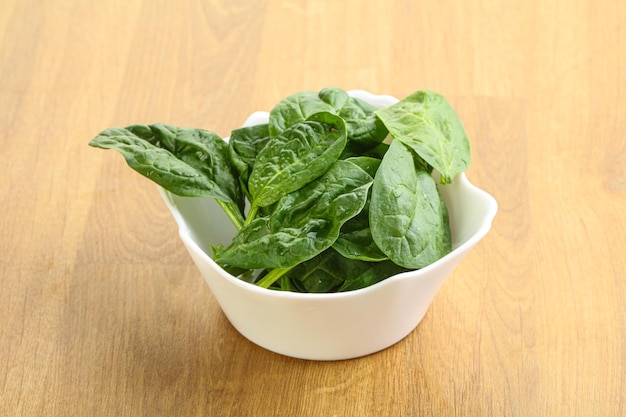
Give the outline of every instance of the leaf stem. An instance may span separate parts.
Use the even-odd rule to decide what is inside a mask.
[[[290,278],[286,275],[282,275],[279,280],[279,284],[282,291],[293,291],[293,289]]]
[[[253,203],[252,204],[248,213],[243,224],[243,225],[247,225],[251,223],[254,218],[255,218],[258,211],[259,206]]]
[[[289,267],[287,268],[275,268],[268,272],[264,277],[260,280],[255,284],[263,288],[268,288],[285,274],[294,267]]]
[[[226,202],[218,199],[216,199],[217,202],[222,208],[237,230],[239,230],[243,227],[244,221],[243,216],[238,208],[235,204]]]

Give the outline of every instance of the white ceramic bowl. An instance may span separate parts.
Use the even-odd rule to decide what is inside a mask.
[[[341,360],[367,355],[389,347],[407,336],[421,321],[437,292],[447,277],[472,247],[487,234],[497,210],[497,204],[494,198],[471,184],[464,174],[460,174],[448,185],[439,187],[449,210],[453,252],[421,270],[398,274],[372,286],[351,292],[324,294],[305,294],[264,289],[236,278],[223,270],[208,256],[210,244],[229,244],[236,231],[220,207],[212,199],[179,197],[161,189],[161,193],[179,227],[180,237],[230,322],[244,336],[256,344],[274,352],[297,358],[316,360]],[[359,90],[349,93],[380,108],[396,103],[397,99],[389,96],[378,96]],[[268,113],[258,111],[249,117],[244,126],[267,122]]]

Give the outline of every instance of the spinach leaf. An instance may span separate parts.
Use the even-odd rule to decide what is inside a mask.
[[[369,146],[364,146],[358,143],[349,141],[346,146],[340,158],[341,159],[346,159],[354,157],[359,157],[366,156],[381,159],[384,154],[387,150],[389,146],[387,143],[383,142],[377,145],[373,148]]]
[[[333,107],[319,99],[318,93],[313,91],[303,91],[291,95],[282,100],[270,111],[269,118],[269,132],[271,137],[278,137],[283,131],[296,124],[305,121],[314,114],[322,112],[327,112],[335,115],[336,113]]]
[[[409,271],[410,270],[397,265],[391,261],[383,261],[385,262],[371,263],[367,263],[368,268],[359,275],[355,277],[350,277],[343,282],[342,286],[336,291],[340,292],[351,291],[367,287],[382,281],[387,278],[400,273]]]
[[[345,90],[334,87],[329,87],[318,92],[308,91],[300,92],[289,96],[281,101],[270,111],[269,122],[269,132],[272,137],[278,136],[290,126],[308,119],[311,115],[321,112],[328,112],[340,116],[346,123],[347,136],[348,142],[354,142],[353,148],[358,145],[359,149],[367,149],[375,147],[384,140],[388,133],[387,129],[375,114],[375,107],[357,98],[350,97]]]
[[[347,161],[354,163],[360,167],[367,172],[370,176],[374,177],[381,163],[381,159],[372,157],[364,156],[360,156],[358,157],[354,157],[346,158]]]
[[[373,239],[369,222],[369,204],[366,203],[363,210],[355,217],[346,222],[342,228],[339,235],[332,248],[346,258],[356,260],[376,262],[382,261],[389,258],[382,252]]]
[[[418,91],[389,107],[376,111],[376,115],[380,118],[394,138],[399,140],[411,147],[421,157],[441,174],[441,183],[448,183],[458,174],[466,170],[470,162],[470,147],[468,138],[458,116],[447,100],[443,96],[431,91]]]
[[[332,249],[328,249],[313,258],[298,265],[291,269],[288,274],[294,286],[301,292],[320,293],[332,292],[337,290],[344,282],[346,279],[353,278],[355,279],[369,269],[370,265],[366,262],[355,261],[345,258]]]
[[[369,222],[369,213],[370,199],[368,195],[368,199],[362,211],[356,216],[345,223],[341,230],[338,238],[332,247],[344,257],[351,259],[378,262],[389,258],[381,251],[373,240]],[[346,160],[358,165],[374,178],[381,161],[380,159],[368,157],[353,157]]]
[[[316,113],[307,120],[293,125],[276,137],[272,138],[258,154],[248,182],[248,189],[252,198],[250,211],[245,222],[249,223],[254,218],[259,207],[263,207],[273,204],[282,196],[298,189],[325,173],[328,169],[339,157],[346,143],[345,123],[340,117],[327,113]]]
[[[287,273],[294,287],[300,292],[315,293],[342,292],[355,290],[367,287],[382,281],[388,277],[410,270],[397,265],[391,261],[375,262],[357,261],[345,258],[332,249],[328,249],[310,260],[299,264]]]
[[[375,107],[357,98],[351,97],[344,90],[334,87],[329,87],[320,91],[319,96],[321,100],[329,104],[334,108],[338,115],[344,119],[346,123],[348,135],[348,141],[360,145],[362,149],[368,149],[376,146],[386,138],[388,131],[386,127],[375,114]]]
[[[237,227],[242,227],[244,200],[236,175],[231,167],[231,162],[227,143],[216,134],[205,130],[184,128],[163,124],[152,125],[133,125],[123,128],[110,128],[103,131],[90,141],[90,146],[106,149],[114,149],[121,153],[130,167],[174,194],[191,197],[211,197],[217,200]]]
[[[330,247],[338,237],[340,228],[345,222],[359,213],[366,202],[368,191],[373,181],[370,175],[353,163],[341,160],[334,163],[330,169],[321,177],[302,188],[284,196],[279,200],[271,214],[266,217],[258,217],[241,229],[228,247],[216,255],[215,260],[219,263],[250,269],[270,268],[281,269],[281,274],[268,274],[274,279],[278,278],[290,268],[315,256]],[[271,279],[266,279],[263,284],[271,286]]]
[[[231,135],[228,142],[230,147],[231,153],[235,155],[235,158],[244,162],[247,168],[247,172],[241,174],[245,176],[252,171],[257,157],[259,153],[266,145],[270,138],[268,124],[255,125],[239,128],[231,131]]]
[[[265,147],[270,138],[268,124],[263,124],[245,127],[233,130],[229,139],[229,148],[231,159],[233,166],[238,173],[241,186],[247,197],[251,198],[248,191],[248,182],[250,173],[254,166],[256,158],[261,150]]]
[[[446,206],[440,196],[433,178],[410,149],[400,141],[394,139],[376,174],[372,192],[369,217],[372,236],[379,248],[395,263],[406,268],[421,268],[435,261],[451,251],[451,240]]]

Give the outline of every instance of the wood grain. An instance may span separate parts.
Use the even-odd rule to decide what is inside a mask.
[[[0,203],[4,209],[0,229],[0,416],[231,416],[254,415],[309,416],[593,416],[626,415],[626,216],[626,28],[626,3],[612,0],[477,2],[344,1],[169,1],[4,0],[0,12]],[[333,85],[401,96],[426,87],[450,98],[471,137],[473,158],[467,177],[496,197],[500,208],[492,230],[446,282],[419,327],[404,340],[386,350],[364,358],[337,362],[302,361],[267,352],[241,337],[228,322],[179,241],[175,226],[153,185],[128,169],[119,155],[90,149],[85,144],[104,127],[157,122],[207,128],[225,136],[254,110],[266,110],[288,93]]]

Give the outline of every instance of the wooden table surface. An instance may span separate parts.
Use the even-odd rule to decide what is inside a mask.
[[[89,0],[3,0],[0,9],[0,242],[0,416],[621,416],[626,414],[626,5],[624,1],[368,1],[239,0],[235,1]],[[406,339],[381,352],[358,359],[335,362],[304,361],[271,353],[246,340],[229,324],[180,241],[175,224],[152,183],[130,170],[118,153],[89,148],[86,143],[105,127],[158,122],[205,128],[226,136],[254,110],[267,110],[289,93],[332,86],[403,96],[419,89],[432,89],[446,96],[458,111],[473,144],[469,179],[495,196],[500,206],[491,232],[462,262],[443,286],[421,324]]]

